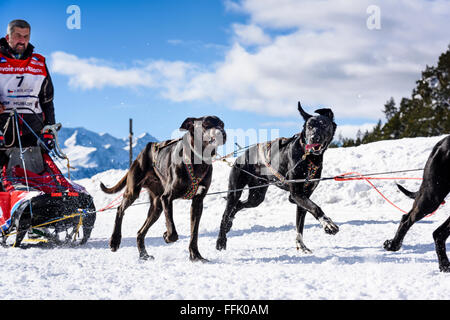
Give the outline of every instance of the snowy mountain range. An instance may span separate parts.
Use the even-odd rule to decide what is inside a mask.
[[[71,173],[72,179],[79,179],[86,178],[103,171],[111,169],[126,169],[129,165],[129,138],[117,138],[107,133],[101,134],[91,131],[81,127],[75,128],[66,128],[62,127],[58,134],[58,141],[63,151],[69,157],[71,168]],[[159,141],[154,137],[147,133],[133,138],[133,158],[150,142]],[[63,173],[67,172],[67,167],[65,161],[61,161],[58,165]]]

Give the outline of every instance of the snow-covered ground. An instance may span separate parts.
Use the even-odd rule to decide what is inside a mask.
[[[402,213],[387,203],[365,181],[351,181],[345,182],[323,181],[311,197],[341,229],[335,236],[327,235],[311,215],[306,218],[304,233],[305,244],[314,252],[308,255],[297,251],[295,245],[295,206],[287,200],[287,193],[273,186],[269,188],[265,202],[258,207],[239,212],[228,236],[228,250],[219,252],[214,248],[225,203],[221,195],[207,195],[200,227],[199,247],[201,254],[211,262],[206,264],[190,262],[187,249],[189,240],[189,200],[175,201],[174,216],[180,238],[175,244],[166,245],[162,237],[165,227],[163,215],[148,232],[146,240],[147,251],[156,258],[151,261],[139,261],[136,245],[136,233],[145,220],[148,204],[129,207],[124,218],[121,248],[116,252],[110,252],[108,244],[115,215],[114,210],[99,213],[90,241],[82,247],[50,249],[34,248],[25,250],[16,248],[0,248],[0,299],[262,299],[450,299],[450,276],[439,271],[431,232],[449,216],[449,205],[440,208],[436,214],[415,224],[407,235],[401,250],[397,252],[386,252],[382,246],[384,241],[393,237]],[[334,176],[352,171],[367,173],[423,168],[433,146],[443,137],[432,137],[379,142],[352,148],[329,149],[325,155],[323,177]],[[100,181],[112,186],[126,171],[111,170],[77,182],[85,186],[94,197],[97,209],[102,208],[117,196],[103,194],[98,187]],[[396,189],[394,180],[372,181],[387,197],[402,209],[409,210],[413,202]],[[215,163],[211,192],[226,190],[229,168],[225,163]],[[412,190],[417,190],[420,181],[398,179],[400,183]],[[398,177],[422,177],[420,172],[390,175]],[[137,202],[146,202],[148,196],[144,193]]]

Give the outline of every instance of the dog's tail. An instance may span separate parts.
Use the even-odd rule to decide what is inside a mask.
[[[100,186],[100,187],[102,191],[108,194],[112,194],[116,193],[121,190],[126,186],[127,178],[127,173],[116,185],[110,188],[107,188],[101,181]]]
[[[412,199],[415,199],[417,196],[418,192],[413,192],[409,191],[402,186],[398,184],[397,185],[397,186],[401,192],[405,194],[407,196]]]

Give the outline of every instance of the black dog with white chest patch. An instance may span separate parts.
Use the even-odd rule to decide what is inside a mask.
[[[223,215],[216,245],[217,250],[226,249],[226,234],[231,230],[233,220],[237,212],[245,208],[255,208],[264,201],[268,187],[266,183],[275,181],[279,182],[276,186],[290,192],[289,201],[297,205],[296,227],[297,231],[296,243],[298,248],[307,253],[311,252],[303,242],[303,230],[306,211],[310,212],[322,225],[326,233],[336,234],[339,229],[324,213],[320,207],[309,199],[318,184],[318,180],[308,181],[310,179],[316,179],[321,177],[323,158],[323,154],[333,139],[336,128],[334,121],[334,115],[331,109],[324,108],[315,111],[318,115],[314,116],[305,112],[299,101],[298,109],[305,122],[301,133],[290,138],[281,138],[265,143],[261,143],[251,147],[242,155],[238,157],[230,173],[226,208]],[[239,200],[242,194],[241,188],[250,187],[248,199],[244,201]],[[307,179],[302,183],[284,183],[285,179]]]
[[[385,241],[384,248],[389,251],[398,251],[401,247],[404,238],[410,227],[416,222],[420,220],[427,215],[437,210],[450,191],[450,136],[448,136],[436,144],[431,153],[425,166],[422,184],[417,192],[411,192],[400,186],[398,186],[402,192],[415,200],[412,208],[408,214],[403,215],[397,231],[393,239]],[[446,252],[446,240],[450,234],[450,218],[448,218],[440,227],[433,232],[433,236],[439,264],[440,271],[445,272],[450,272],[450,264]]]
[[[199,225],[203,209],[203,201],[211,183],[213,167],[211,162],[218,146],[224,144],[226,140],[226,135],[223,122],[217,117],[211,116],[197,118],[187,118],[179,129],[188,131],[183,138],[156,143],[149,143],[133,162],[129,171],[114,187],[108,188],[101,183],[100,187],[106,193],[110,194],[115,193],[125,188],[122,202],[117,211],[113,233],[110,240],[110,247],[112,251],[118,250],[121,240],[121,226],[125,210],[138,198],[142,187],[148,191],[151,203],[147,218],[142,228],[138,231],[137,242],[140,259],[154,258],[147,254],[144,241],[147,230],[158,220],[163,210],[165,214],[167,231],[163,235],[165,241],[169,243],[177,241],[178,237],[173,218],[173,200],[182,198],[192,200],[191,209],[191,240],[189,244],[190,260],[195,261],[208,261],[199,254],[197,242]]]

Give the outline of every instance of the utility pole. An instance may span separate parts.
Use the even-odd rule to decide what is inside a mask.
[[[130,168],[133,161],[133,152],[132,148],[133,140],[132,120],[132,118],[130,118],[129,121],[129,166]]]

